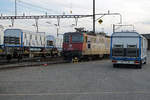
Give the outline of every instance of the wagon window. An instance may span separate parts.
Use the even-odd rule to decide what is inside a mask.
[[[127,45],[128,48],[137,48],[137,45]]]
[[[90,41],[88,41],[88,49],[92,48],[91,47]]]
[[[123,48],[123,45],[114,45],[114,48]]]

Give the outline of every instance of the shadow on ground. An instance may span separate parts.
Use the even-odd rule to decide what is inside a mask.
[[[133,65],[125,64],[121,64],[114,67],[115,68],[129,69],[141,69],[136,66],[138,65]],[[142,64],[142,66],[143,66],[143,65]]]

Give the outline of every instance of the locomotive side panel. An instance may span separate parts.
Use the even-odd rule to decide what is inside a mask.
[[[71,32],[69,33],[65,33],[64,35],[63,50],[63,54],[65,58],[72,58],[76,57],[80,59],[89,57],[91,56],[92,57],[100,57],[107,54],[108,56],[110,52],[110,39],[102,35],[89,35],[88,33],[80,32],[81,33],[77,32]]]
[[[92,36],[88,35],[88,37],[86,45],[87,45],[85,51],[83,51],[83,55],[100,55],[109,54],[110,52],[110,48],[109,50],[110,46],[110,39],[103,36],[97,35],[99,36]]]

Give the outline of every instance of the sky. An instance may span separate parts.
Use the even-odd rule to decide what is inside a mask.
[[[107,13],[109,9],[110,13],[119,13],[122,15],[123,19],[123,24],[133,24],[135,28],[135,30],[141,34],[143,34],[150,33],[150,12],[149,14],[150,6],[150,0],[96,0],[96,13]],[[17,11],[18,15],[23,15],[23,13],[26,15],[42,15],[46,13],[47,11],[47,14],[71,14],[70,11],[72,11],[72,15],[75,14],[92,14],[92,1],[94,0],[80,0],[80,2],[77,0],[17,0]],[[114,16],[105,16],[102,18],[103,22],[104,23],[100,24],[96,21],[96,31],[98,32],[103,31],[109,34],[112,34],[112,25],[115,24],[119,23],[120,19],[119,16],[118,16],[112,15]],[[56,19],[49,19],[47,20],[39,20],[39,31],[45,32],[50,34],[52,35],[56,35],[56,27],[54,24],[58,23]],[[0,12],[3,16],[6,15],[14,15],[14,1],[16,0],[0,0]],[[71,25],[75,23],[74,19],[61,19],[60,23],[59,32],[61,34],[66,33],[64,32],[74,31],[74,26]],[[36,23],[35,22],[34,20],[15,20],[15,26],[13,27],[20,28],[21,28],[32,31],[35,31],[35,27],[32,25]],[[84,19],[79,19],[77,28],[78,27],[84,27],[88,30],[92,31],[92,18],[82,18]],[[11,24],[10,20],[0,20],[0,25],[2,25],[6,28],[8,28]],[[46,22],[50,22],[52,24],[47,24]],[[97,16],[96,18],[100,17],[101,16]]]

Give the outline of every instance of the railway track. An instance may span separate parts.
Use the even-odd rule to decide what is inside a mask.
[[[34,67],[39,66],[46,66],[54,64],[71,63],[70,62],[63,59],[63,57],[48,57],[44,58],[42,57],[38,57],[36,58],[24,59],[21,61],[19,63],[17,59],[14,59],[9,62],[8,63],[6,59],[5,62],[1,62],[5,60],[0,60],[0,70],[4,69],[8,69],[11,68],[9,69],[13,68],[26,67],[32,67],[36,66]],[[102,57],[101,59],[88,60],[80,61],[82,62],[93,61],[98,60],[102,60]],[[108,59],[108,57],[104,58],[103,59]]]
[[[13,59],[9,62],[6,60],[0,60],[0,69],[10,68],[19,67],[27,67],[30,66],[28,67],[33,66],[42,66],[40,65],[45,66],[52,64],[54,64],[67,63],[67,61],[63,60],[63,57],[55,57],[51,58],[53,57],[49,57],[43,58],[39,57],[37,58],[29,58],[31,59],[27,58],[29,59],[24,59],[19,62],[18,61],[17,59]]]

